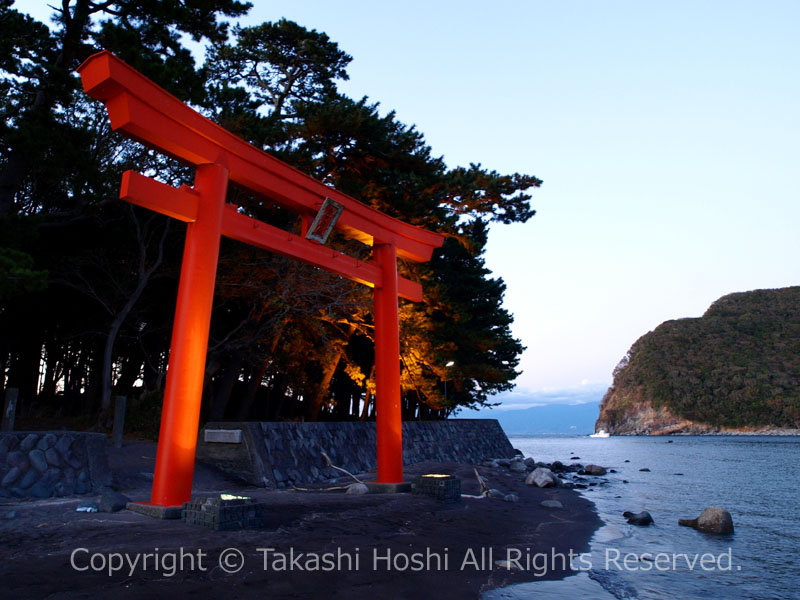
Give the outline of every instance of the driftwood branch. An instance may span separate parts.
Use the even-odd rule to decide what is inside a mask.
[[[473,498],[479,499],[489,497],[489,493],[490,489],[487,485],[483,478],[481,477],[476,468],[474,468],[474,472],[480,487],[481,493],[478,495],[474,495],[462,494],[462,497]]]
[[[292,490],[299,492],[320,492],[343,491],[347,490],[354,484],[350,484],[346,486],[340,486],[316,489],[306,488],[300,488],[292,485]],[[325,452],[321,450],[321,453],[327,464],[327,466],[337,471],[344,473],[350,477],[357,483],[363,485],[363,482],[354,475],[342,468],[333,465],[329,457]]]
[[[333,465],[330,459],[327,454],[323,451],[320,452],[325,459],[328,467],[333,469],[344,473],[353,479],[356,483],[364,483],[352,474],[344,469]]]
[[[341,491],[345,491],[353,484],[346,486],[341,486],[315,489],[311,488],[303,488],[292,486],[293,491],[302,492],[324,492]]]

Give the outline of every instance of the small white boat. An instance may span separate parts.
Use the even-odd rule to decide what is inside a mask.
[[[592,434],[588,437],[595,438],[606,438],[611,437],[609,433],[602,429]]]

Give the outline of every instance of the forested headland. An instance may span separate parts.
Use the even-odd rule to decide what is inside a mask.
[[[512,316],[502,306],[505,283],[487,270],[483,260],[490,224],[524,223],[533,216],[530,191],[542,183],[533,175],[495,172],[476,164],[451,167],[428,146],[422,133],[368,98],[349,98],[337,89],[353,59],[324,33],[284,19],[246,27],[227,25],[248,13],[249,4],[233,0],[136,2],[76,0],[59,4],[52,22],[42,23],[14,9],[11,0],[0,0],[0,386],[19,390],[18,422],[108,428],[114,395],[128,397],[129,429],[157,432],[186,225],[118,200],[121,173],[130,168],[176,187],[193,181],[192,170],[111,131],[104,106],[84,94],[74,69],[99,49],[108,49],[177,97],[240,137],[332,187],[400,220],[444,234],[446,241],[428,264],[399,263],[400,273],[424,285],[423,303],[400,302],[402,403],[405,419],[445,418],[461,407],[489,405],[491,395],[513,387],[523,346],[511,333]],[[222,238],[203,394],[202,419],[346,420],[374,418],[374,364],[371,290],[325,271]],[[248,215],[298,234],[301,218],[264,198],[231,186],[228,199]],[[372,248],[335,235],[329,245],[367,261]],[[187,38],[206,44],[205,63],[199,64],[184,42]]]
[[[597,428],[616,434],[683,433],[711,433],[725,430],[800,429],[800,286],[729,294],[714,302],[702,317],[667,321],[635,342],[614,372],[613,384],[602,401]]]

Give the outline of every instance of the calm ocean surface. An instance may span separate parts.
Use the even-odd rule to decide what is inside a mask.
[[[800,437],[614,437],[603,439],[574,436],[514,436],[510,442],[526,455],[543,462],[562,461],[598,464],[619,471],[598,479],[606,479],[609,483],[580,492],[593,501],[605,524],[592,539],[590,555],[582,562],[572,563],[585,571],[559,582],[532,582],[484,594],[484,600],[509,600],[565,598],[717,599],[800,599]],[[735,533],[729,536],[711,536],[677,524],[679,518],[696,518],[707,505],[725,507],[733,517]],[[656,523],[646,528],[627,524],[621,513],[627,510],[636,512],[648,510]],[[657,571],[652,561],[638,559],[645,553],[669,555],[670,569]],[[699,558],[692,569],[681,555],[677,557],[673,571],[673,556],[686,554],[689,560],[708,553],[716,558],[706,558],[707,570],[702,568]],[[626,565],[623,560],[627,553],[635,554]],[[570,461],[571,456],[579,456],[581,461]]]

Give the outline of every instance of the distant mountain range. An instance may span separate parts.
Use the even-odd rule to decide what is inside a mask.
[[[522,434],[589,434],[594,432],[595,423],[599,413],[599,400],[578,404],[550,404],[523,409],[503,410],[483,410],[477,413],[466,411],[458,414],[458,418],[496,418],[507,435]]]

